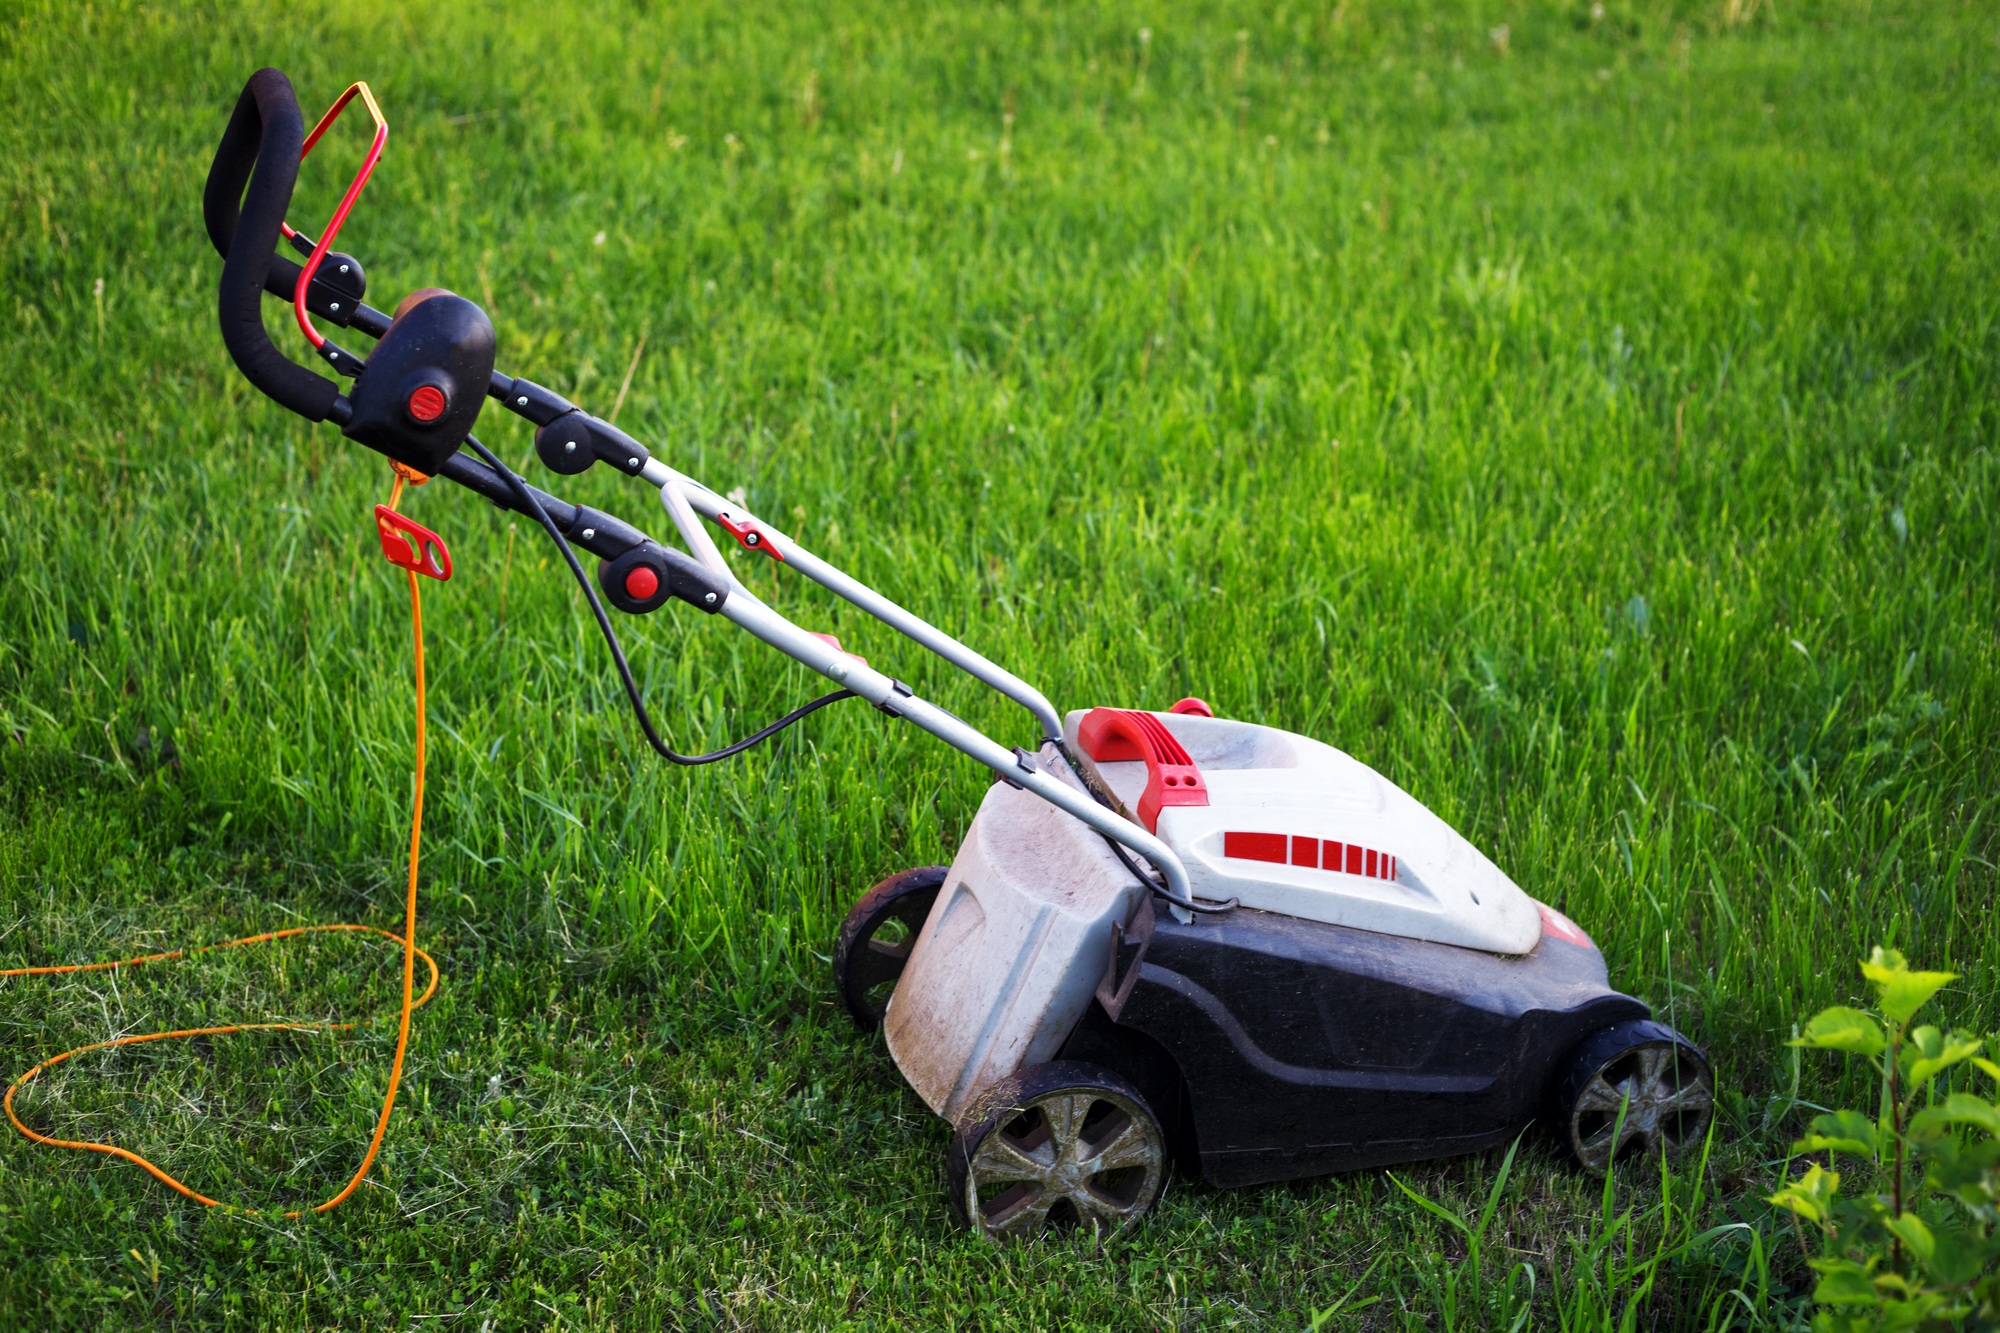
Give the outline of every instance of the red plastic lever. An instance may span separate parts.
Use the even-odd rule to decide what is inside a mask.
[[[440,581],[448,580],[452,572],[451,557],[441,538],[435,533],[379,503],[374,511],[384,556],[394,565]]]
[[[759,551],[782,563],[786,559],[777,543],[771,541],[762,526],[754,519],[739,518],[725,509],[716,515],[715,521],[732,535],[746,550]]]
[[[1145,761],[1149,780],[1139,803],[1138,816],[1148,830],[1156,833],[1159,813],[1164,807],[1201,807],[1210,804],[1205,781],[1189,754],[1153,713],[1137,710],[1096,708],[1084,717],[1077,734],[1083,750],[1094,762]]]

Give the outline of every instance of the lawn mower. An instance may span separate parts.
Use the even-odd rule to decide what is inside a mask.
[[[1702,1052],[1610,985],[1603,955],[1571,920],[1532,897],[1424,805],[1348,754],[1307,737],[1220,716],[1195,697],[1158,712],[1110,705],[1061,713],[1035,688],[663,460],[623,431],[534,382],[497,371],[494,326],[476,303],[437,288],[410,293],[389,315],[367,304],[362,264],[330,246],[381,152],[387,126],[359,84],[308,134],[286,76],[268,68],[249,79],[215,156],[203,203],[208,233],[224,260],[219,294],[223,340],[243,375],[276,402],[390,458],[413,478],[443,477],[537,523],[580,583],[648,744],[669,761],[695,765],[731,756],[835,701],[856,696],[982,764],[996,775],[952,863],[893,874],[858,899],[835,942],[834,987],[857,1023],[883,1029],[891,1057],[918,1095],[953,1128],[944,1172],[957,1219],[993,1239],[1131,1226],[1156,1202],[1175,1163],[1217,1186],[1241,1186],[1485,1150],[1541,1119],[1589,1170],[1700,1142],[1712,1117],[1713,1077]],[[644,616],[673,599],[739,627],[838,687],[737,743],[705,755],[676,753],[654,727],[605,607]],[[817,583],[1025,710],[1036,728],[1030,748],[992,738],[759,599],[723,559],[709,523],[746,550]],[[600,462],[654,489],[685,550],[663,544],[622,519],[531,487],[470,433],[487,400],[531,423],[538,460],[556,475],[576,475]],[[379,126],[367,161],[317,242],[285,223],[300,160],[358,89]],[[406,518],[378,514],[385,549],[432,576],[449,569],[440,538]],[[287,358],[268,338],[258,304],[266,293],[286,302],[333,380]],[[314,321],[375,340],[365,357],[337,344]],[[599,561],[593,581],[577,551]]]

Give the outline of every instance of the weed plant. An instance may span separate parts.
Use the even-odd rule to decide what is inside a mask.
[[[2000,1238],[1993,1233],[2000,1199],[2000,1104],[1972,1088],[2000,1084],[2000,1065],[1985,1057],[1987,1038],[1912,1021],[1937,992],[1958,978],[1952,973],[1912,971],[1901,953],[1877,948],[1862,968],[1876,1000],[1872,1012],[1839,1005],[1816,1014],[1793,1044],[1857,1056],[1875,1071],[1880,1085],[1875,1115],[1846,1108],[1814,1116],[1810,1133],[1792,1146],[1795,1153],[1825,1156],[1848,1167],[1849,1181],[1809,1156],[1807,1169],[1771,1199],[1817,1234],[1814,1333],[1862,1333],[2000,1325]]]
[[[356,0],[253,6],[16,3],[0,31],[0,487],[0,965],[113,957],[317,920],[395,924],[410,745],[406,607],[367,518],[389,481],[381,460],[260,400],[221,351],[199,189],[230,104],[256,66],[286,68],[311,112],[365,76],[393,121],[387,157],[341,241],[366,261],[375,304],[440,283],[493,312],[505,366],[580,400],[1070,706],[1165,706],[1182,695],[1337,744],[1411,791],[1601,941],[1615,980],[1709,1050],[1726,1093],[1707,1157],[1601,1185],[1561,1165],[1549,1145],[1397,1171],[1398,1182],[1479,1232],[1478,1282],[1536,1328],[1783,1326],[1813,1279],[1765,1206],[1807,1102],[1851,1101],[1863,1084],[1821,1057],[1775,1058],[1798,1016],[1854,998],[1845,961],[1878,941],[1954,967],[1956,1021],[1985,1032],[1996,1020],[1996,328],[2000,35],[1991,8],[1936,0],[1645,0],[969,8]],[[937,1178],[946,1132],[830,1001],[825,958],[845,906],[881,875],[949,857],[989,778],[870,709],[843,704],[739,762],[689,774],[650,759],[565,572],[527,525],[436,484],[405,506],[450,542],[459,575],[428,598],[434,721],[421,933],[446,979],[418,1022],[404,1099],[371,1185],[342,1211],[299,1225],[199,1210],[126,1166],[0,1138],[0,1322],[49,1327],[1303,1327],[1431,1327],[1469,1236],[1377,1172],[1226,1194],[1182,1178],[1132,1242],[993,1249],[950,1229]],[[267,1208],[323,1196],[359,1152],[388,1060],[382,1036],[155,1045],[76,1061],[21,1100],[36,1125],[128,1143],[209,1192]],[[0,985],[0,1049],[10,1070],[112,1033],[276,1015],[345,1016],[388,1006],[395,969],[381,946],[325,939],[127,974]],[[808,696],[816,682],[712,621],[672,609],[621,626],[654,707],[684,750],[732,739]],[[1033,740],[1026,717],[747,555],[759,592],[1010,744]],[[294,221],[315,230],[361,149],[346,125],[304,165]],[[594,473],[550,488],[663,530],[641,491]],[[526,469],[526,430],[493,420],[483,435]]]

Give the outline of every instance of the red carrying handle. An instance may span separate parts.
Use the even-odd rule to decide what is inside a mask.
[[[1086,755],[1095,762],[1144,761],[1149,778],[1137,810],[1141,821],[1149,831],[1156,833],[1159,814],[1164,807],[1205,807],[1210,803],[1205,781],[1188,753],[1153,713],[1138,710],[1096,708],[1086,715],[1079,728],[1078,739]]]

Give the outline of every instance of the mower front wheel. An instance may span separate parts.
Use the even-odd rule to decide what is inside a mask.
[[[946,1156],[949,1202],[959,1222],[995,1241],[1033,1238],[1091,1228],[1102,1241],[1133,1227],[1160,1197],[1166,1178],[1166,1147],[1159,1122],[1137,1089],[1115,1074],[1082,1061],[1058,1061],[1022,1069],[979,1092],[961,1116]]]
[[[867,1031],[881,1024],[896,983],[947,876],[948,866],[927,866],[908,870],[880,881],[857,901],[844,921],[836,947],[833,966],[836,987],[844,1005],[857,1025]]]

